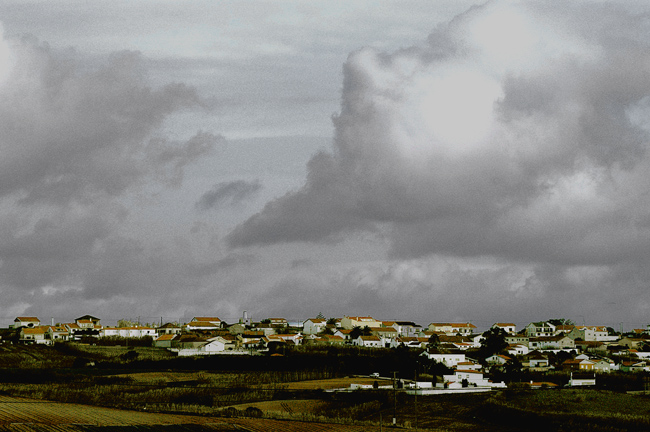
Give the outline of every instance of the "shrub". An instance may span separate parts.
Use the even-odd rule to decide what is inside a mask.
[[[261,409],[254,407],[249,407],[244,411],[244,415],[247,417],[259,418],[263,417],[263,413]]]

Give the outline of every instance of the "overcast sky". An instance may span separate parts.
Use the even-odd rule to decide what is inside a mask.
[[[119,318],[165,321],[212,315],[234,323],[246,309],[255,320],[275,316],[299,321],[316,316],[371,315],[379,320],[470,321],[484,329],[496,321],[520,323],[564,316],[580,323],[637,329],[650,323],[650,17],[643,2],[583,2],[363,1],[119,1],[105,2],[5,0],[0,7],[0,325],[9,325],[17,315],[63,322],[90,313],[112,325]]]

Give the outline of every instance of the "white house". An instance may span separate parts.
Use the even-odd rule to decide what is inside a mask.
[[[514,356],[519,355],[525,355],[529,353],[529,349],[527,345],[517,344],[513,345],[509,345],[506,349],[506,351],[510,354]]]
[[[14,320],[13,328],[16,329],[23,327],[33,328],[36,327],[40,326],[40,320],[36,317],[16,317]]]
[[[417,337],[422,330],[422,327],[418,325],[413,322],[407,321],[387,321],[382,323],[386,327],[393,327],[397,332],[399,336],[404,337]]]
[[[548,322],[532,322],[525,327],[527,337],[544,337],[553,336],[555,333],[556,326]]]
[[[352,330],[347,329],[343,329],[341,328],[334,332],[334,335],[342,338],[347,341],[350,340],[350,334]]]
[[[610,336],[606,326],[575,326],[575,328],[567,335],[573,339],[577,339],[578,338],[584,341],[615,341],[619,337],[614,335]]]
[[[101,337],[112,337],[135,338],[141,338],[147,336],[149,336],[155,339],[158,336],[154,328],[146,327],[140,327],[136,326],[134,327],[105,327],[100,330],[99,335]]]
[[[496,354],[486,358],[486,362],[489,364],[498,365],[503,365],[512,359],[508,356]]]
[[[613,370],[615,370],[615,363],[610,360],[602,359],[596,359],[593,368],[594,371],[603,372],[607,373]]]
[[[569,336],[560,335],[558,336],[534,337],[529,338],[529,349],[575,349],[575,344],[574,340],[568,337]]]
[[[164,335],[171,334],[173,335],[182,333],[182,328],[180,325],[173,323],[167,323],[163,325],[156,328],[156,333],[160,335]]]
[[[535,369],[536,368],[549,368],[550,363],[547,357],[543,355],[539,352],[530,352],[526,357],[526,362],[529,368]]]
[[[382,340],[384,344],[391,344],[398,339],[398,332],[395,328],[391,327],[379,327],[377,328],[371,328],[372,334],[378,337]]]
[[[69,333],[65,327],[58,325],[60,326],[47,326],[46,334],[46,338],[47,338],[53,341],[67,341],[69,338]]]
[[[303,325],[303,334],[317,334],[323,332],[326,327],[327,323],[326,319],[315,318],[304,321]]]
[[[513,323],[494,323],[492,327],[493,328],[498,328],[502,329],[507,333],[512,335],[516,334],[516,325]]]
[[[221,328],[221,322],[217,323],[208,321],[198,321],[194,320],[185,324],[184,328],[188,331],[193,331],[204,330],[208,331],[217,330]]]
[[[220,328],[222,325],[222,320],[221,320],[217,317],[193,317],[190,323],[197,322],[206,323],[210,323],[215,325]]]
[[[483,372],[474,370],[454,370],[454,373],[450,375],[443,375],[443,379],[446,384],[453,383],[462,383],[463,381],[467,382],[468,386],[485,387],[505,387],[505,383],[492,383],[487,379],[483,377]]]
[[[366,336],[361,335],[356,339],[353,340],[353,344],[358,346],[378,348],[381,348],[385,346],[385,344],[383,340],[377,336],[372,335]]]
[[[441,363],[448,367],[455,367],[461,362],[465,362],[466,358],[464,353],[429,353],[425,351],[421,355],[429,358],[436,361],[436,362]]]
[[[39,344],[45,344],[47,345],[53,342],[46,337],[46,329],[40,326],[35,328],[25,327],[21,328],[20,335],[20,341],[28,344],[32,343]]]
[[[228,340],[220,336],[216,336],[218,337],[209,338],[204,346],[199,348],[206,352],[219,352],[232,351],[236,348],[234,340]]]
[[[574,386],[595,386],[596,384],[596,376],[594,373],[593,377],[588,377],[578,378],[573,376],[572,372],[570,378],[568,385],[573,387]]]
[[[475,371],[481,370],[483,366],[479,363],[468,359],[467,361],[457,363],[457,368],[460,370],[477,370]]]
[[[365,326],[372,327],[381,327],[382,323],[378,321],[371,317],[365,317],[355,316],[353,317],[349,316],[345,316],[341,321],[341,328],[350,330],[356,327],[364,328]]]
[[[427,330],[439,333],[444,333],[449,336],[458,335],[456,334],[465,335],[471,335],[476,328],[477,327],[470,323],[430,323]]]

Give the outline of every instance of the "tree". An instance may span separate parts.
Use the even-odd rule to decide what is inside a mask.
[[[502,328],[496,327],[492,327],[491,329],[483,333],[484,340],[482,341],[480,350],[480,357],[486,358],[501,352],[507,348],[508,344],[505,340],[507,334]]]
[[[332,317],[330,317],[326,322],[326,324],[331,325],[336,325],[336,323],[337,319]]]
[[[137,324],[135,322],[130,320],[125,319],[121,319],[117,321],[117,327],[124,328],[133,327]]]
[[[429,337],[428,342],[428,346],[432,347],[436,347],[439,345],[440,341],[439,335],[435,333],[434,333]]]
[[[319,319],[325,319],[325,317],[323,313],[321,312],[320,311],[316,318]]]
[[[360,336],[363,335],[363,331],[362,330],[359,326],[355,326],[351,331],[349,336],[351,340],[355,340],[356,339]]]

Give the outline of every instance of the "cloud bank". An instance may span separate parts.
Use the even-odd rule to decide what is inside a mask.
[[[181,183],[187,166],[211,151],[222,138],[202,131],[186,140],[171,140],[159,133],[160,126],[169,115],[200,103],[197,93],[185,84],[171,83],[155,89],[149,83],[145,58],[138,52],[125,51],[113,53],[96,64],[73,50],[59,50],[28,36],[21,38],[5,38],[0,45],[0,57],[12,59],[0,73],[0,210],[0,286],[5,307],[19,302],[24,308],[49,298],[53,308],[64,308],[83,299],[105,299],[151,291],[172,280],[179,282],[189,261],[176,259],[168,246],[160,247],[144,236],[127,234],[123,227],[133,209],[125,204],[128,197],[149,189],[155,191],[177,186]]]
[[[309,164],[308,180],[302,189],[269,202],[264,209],[237,227],[227,238],[233,247],[291,242],[329,242],[347,232],[383,230],[389,233],[393,258],[412,258],[436,254],[452,256],[494,256],[534,263],[573,265],[609,265],[638,259],[650,253],[650,202],[647,192],[650,182],[650,159],[647,152],[650,129],[650,90],[648,30],[642,18],[608,6],[574,5],[559,9],[542,2],[492,2],[471,9],[430,33],[426,43],[387,54],[367,47],[351,54],[345,64],[341,111],[334,119],[335,135],[333,152],[317,154]]]

